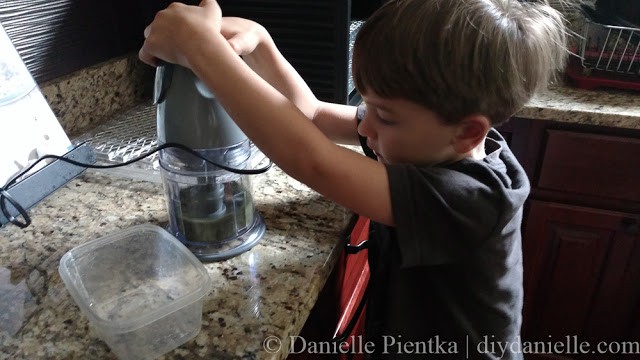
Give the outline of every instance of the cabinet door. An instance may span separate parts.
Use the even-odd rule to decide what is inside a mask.
[[[599,342],[607,342],[627,340],[640,341],[637,337],[632,340],[633,324],[637,324],[640,294],[640,237],[638,233],[639,214],[630,214],[531,200],[523,244],[525,280],[525,296],[523,334],[523,341],[565,341],[567,336],[590,343],[592,347]],[[626,357],[609,354],[594,354],[578,355],[565,355],[571,359],[630,359],[637,354]],[[542,358],[552,359],[557,357],[539,357],[531,356],[527,359]]]

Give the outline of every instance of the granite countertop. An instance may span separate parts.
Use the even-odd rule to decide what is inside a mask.
[[[289,337],[299,333],[338,257],[341,234],[351,218],[351,213],[327,200],[275,167],[267,173],[253,177],[253,191],[257,209],[264,217],[267,227],[265,236],[251,251],[222,262],[205,264],[214,282],[213,290],[205,297],[202,329],[196,338],[167,354],[161,359],[284,359],[287,351],[267,352],[262,343],[271,336],[280,338],[286,350]],[[114,355],[88,326],[88,319],[81,314],[66,290],[57,272],[59,260],[66,251],[82,243],[137,224],[150,223],[164,226],[168,222],[162,186],[156,182],[129,179],[115,173],[87,171],[32,209],[33,225],[23,230],[11,225],[0,229],[0,359],[42,358],[69,359],[113,359]],[[516,115],[525,118],[635,129],[640,129],[640,98],[637,93],[617,91],[593,91],[557,86],[538,96]]]
[[[196,338],[165,355],[161,359],[285,359],[286,351],[266,352],[262,343],[269,337],[278,337],[286,349],[289,336],[298,335],[338,257],[341,234],[352,216],[348,211],[328,201],[274,167],[265,174],[257,175],[252,179],[256,208],[264,217],[267,228],[265,235],[252,250],[226,261],[205,264],[213,280],[213,290],[205,297],[202,329]],[[162,184],[135,180],[89,170],[29,211],[34,223],[24,230],[12,225],[0,229],[0,359],[112,359],[116,358],[88,325],[88,319],[81,314],[63,284],[57,270],[60,259],[65,252],[82,243],[137,224],[149,223],[163,226],[168,222]]]
[[[572,87],[563,83],[551,87],[544,93],[537,96],[528,103],[516,116],[524,118],[543,120],[548,120],[571,123],[633,129],[640,129],[640,92],[613,90],[589,90]]]

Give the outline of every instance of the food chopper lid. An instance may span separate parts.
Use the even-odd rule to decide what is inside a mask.
[[[158,104],[157,111],[157,123],[158,139],[160,143],[179,143],[196,150],[230,148],[246,141],[247,137],[235,123],[205,84],[189,69],[173,64],[165,63],[157,68],[156,72],[155,93],[155,99]]]

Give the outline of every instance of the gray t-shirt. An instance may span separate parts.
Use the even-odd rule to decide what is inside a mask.
[[[522,359],[520,343],[521,314],[523,302],[521,232],[522,210],[530,188],[526,174],[499,133],[492,128],[485,143],[487,157],[482,160],[465,159],[455,163],[442,166],[421,167],[405,164],[387,165],[395,228],[373,223],[370,229],[369,258],[371,275],[367,308],[366,340],[375,344],[376,353],[370,358],[463,359]]]

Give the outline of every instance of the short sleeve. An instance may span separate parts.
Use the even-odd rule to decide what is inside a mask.
[[[484,243],[494,229],[501,211],[499,192],[492,190],[493,174],[478,164],[470,164],[471,169],[462,172],[453,169],[436,167],[420,168],[410,165],[387,165],[396,234],[402,259],[400,264],[404,267],[436,265],[463,261]]]

